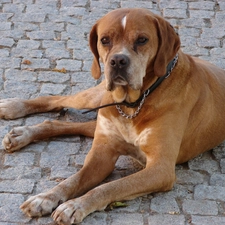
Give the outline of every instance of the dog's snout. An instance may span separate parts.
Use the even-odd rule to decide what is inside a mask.
[[[110,63],[111,67],[115,68],[119,68],[120,69],[124,68],[128,66],[130,61],[128,57],[126,55],[120,54],[115,54],[117,55],[113,55],[110,60]]]

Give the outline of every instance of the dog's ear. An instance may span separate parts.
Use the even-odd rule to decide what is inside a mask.
[[[89,45],[91,50],[94,55],[94,57],[91,70],[92,76],[96,79],[100,78],[101,74],[101,69],[99,61],[99,55],[97,47],[98,38],[97,31],[97,24],[95,24],[92,28],[90,34],[89,41]]]
[[[169,63],[175,56],[180,47],[180,39],[178,35],[175,31],[173,27],[167,21],[162,18],[158,16],[157,16],[155,21],[157,29],[159,42],[157,55],[156,56],[154,64],[154,71],[155,75],[159,77],[165,75],[167,66]]]

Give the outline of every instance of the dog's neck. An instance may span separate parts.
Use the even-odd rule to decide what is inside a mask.
[[[120,103],[113,103],[102,105],[98,107],[82,112],[82,114],[84,114],[103,108],[111,106],[116,106],[120,114],[128,119],[132,119],[132,118],[136,117],[140,110],[147,96],[151,93],[161,84],[163,80],[169,77],[178,60],[178,54],[176,54],[176,55],[173,59],[168,65],[167,67],[166,74],[163,76],[158,78],[140,97],[134,102],[129,103],[129,102],[124,101]],[[134,108],[138,107],[138,108],[133,115],[128,115],[124,113],[120,107],[121,105],[125,106],[129,108]]]

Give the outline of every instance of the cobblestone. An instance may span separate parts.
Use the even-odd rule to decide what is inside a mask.
[[[158,195],[160,196],[155,197],[151,200],[151,204],[150,208],[153,212],[162,213],[171,213],[175,212],[175,214],[179,214],[180,212],[180,210],[176,201],[174,197],[170,196]]]
[[[1,38],[0,41],[0,46],[8,47],[12,47],[15,42],[14,41],[12,38]]]
[[[210,225],[214,224],[217,225],[221,225],[225,223],[225,217],[221,217],[209,216],[204,217],[200,216],[193,216],[192,219],[192,224],[197,225]]]
[[[96,81],[90,76],[92,57],[88,44],[88,38],[90,30],[95,21],[111,10],[122,7],[139,7],[148,8],[153,12],[163,16],[174,26],[180,37],[183,51],[189,54],[206,59],[215,64],[225,69],[225,0],[171,0],[143,1],[133,0],[27,0],[0,0],[0,99],[12,97],[29,98],[44,95],[71,94],[96,85]],[[212,150],[186,163],[176,167],[177,180],[172,190],[165,193],[156,193],[144,196],[131,201],[127,201],[127,207],[93,213],[83,221],[81,225],[132,225],[220,225],[225,223],[225,142]],[[34,143],[13,154],[7,154],[1,147],[0,156],[0,225],[17,225],[21,224],[34,225],[54,225],[51,217],[47,217],[31,219],[22,214],[18,207],[30,196],[45,191],[57,185],[59,181],[64,179],[78,171],[82,167],[85,157],[91,146],[93,139],[82,137],[59,137]],[[31,125],[40,123],[47,119],[53,120],[59,117],[58,113],[46,113],[33,115],[10,121],[0,120],[0,139],[15,126]],[[121,178],[140,169],[137,163],[126,157],[121,157],[117,162],[114,172],[107,178],[105,182]],[[96,117],[95,113],[84,116],[79,112],[69,109],[65,116],[59,116],[64,120],[73,121],[81,121]],[[60,69],[65,68],[67,73],[52,71],[56,68]]]
[[[189,5],[189,9],[195,9],[202,10],[200,9],[205,10],[210,10],[214,11],[215,3],[210,1],[204,1],[204,3],[203,5],[201,1],[199,2],[190,2]]]
[[[21,194],[6,194],[2,193],[4,194],[0,194],[0,210],[1,220],[3,221],[7,221],[8,223],[1,222],[1,224],[7,224],[9,225],[15,223],[27,222],[31,219],[30,218],[26,218],[24,215],[22,215],[19,209],[19,206],[23,203],[24,199],[23,195]],[[7,204],[4,203],[8,202],[7,203]]]
[[[163,15],[164,17],[173,18],[177,18],[182,19],[187,18],[186,9],[169,9],[165,8],[163,11]]]
[[[37,179],[41,179],[41,168],[37,167],[29,167],[29,165],[24,166],[18,165],[15,167],[11,167],[4,169],[0,171],[0,179],[30,179],[34,177]]]
[[[4,165],[7,166],[15,166],[13,165],[22,166],[20,165],[24,166],[25,165],[30,166],[34,165],[34,153],[30,153],[24,152],[21,154],[16,153],[14,154],[6,155],[4,162]]]
[[[184,212],[188,213],[189,214],[211,215],[218,215],[218,210],[217,203],[214,201],[208,201],[204,200],[200,201],[192,200],[185,200],[183,204],[183,208]]]
[[[223,173],[225,173],[225,159],[221,159],[220,164],[222,172]]]
[[[213,173],[210,179],[210,185],[217,186],[225,187],[225,174],[219,174],[215,173],[214,175]]]
[[[59,95],[63,93],[67,86],[62,84],[54,84],[50,83],[46,83],[42,85],[40,93],[46,95],[52,94],[55,95]]]
[[[173,215],[163,214],[159,214],[157,215],[149,216],[148,219],[148,223],[151,225],[160,225],[158,224],[163,225],[184,225],[185,223],[185,219],[183,215]]]
[[[0,181],[0,192],[18,193],[25,194],[32,193],[32,191],[34,187],[35,180],[25,179],[20,179],[18,180],[8,180]]]
[[[121,223],[122,220],[123,222],[123,224],[126,225],[142,225],[143,223],[143,218],[141,214],[134,213],[130,214],[126,214],[126,213],[121,214],[117,213],[118,214],[113,213],[112,215],[111,213],[111,218],[113,222],[112,221],[111,225],[117,225]],[[123,219],[126,218],[125,220]]]
[[[198,199],[202,199],[217,200],[224,201],[225,197],[225,187],[217,186],[198,185],[197,185],[195,188],[194,194],[194,198],[197,200]]]
[[[56,72],[51,72],[47,71],[45,72],[39,73],[38,77],[38,81],[41,82],[46,82],[59,83],[63,83],[69,81],[70,78],[69,74],[63,74]]]

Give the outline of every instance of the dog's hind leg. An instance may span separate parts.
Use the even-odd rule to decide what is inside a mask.
[[[29,114],[44,112],[55,111],[59,111],[64,108],[87,109],[98,107],[105,92],[106,92],[105,85],[105,80],[103,82],[96,86],[80,92],[74,95],[68,96],[42,96],[34,99],[26,100],[19,99],[15,98],[7,99],[0,100],[0,118],[7,119],[14,119],[19,118],[25,116]]]
[[[90,137],[94,137],[94,134],[96,125],[96,121],[93,121],[81,123],[77,123],[69,122],[55,120],[53,121],[45,121],[42,123],[37,125],[31,126],[25,126],[13,128],[8,134],[6,134],[2,142],[2,144],[5,150],[9,152],[13,152],[18,150],[32,142],[35,141],[46,139],[57,136],[64,135],[82,135]]]

